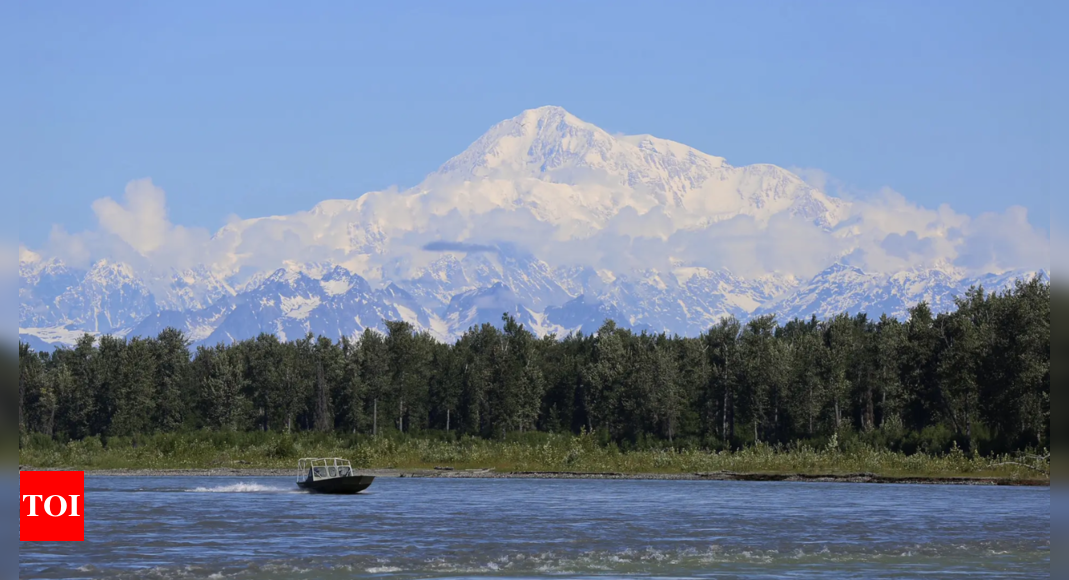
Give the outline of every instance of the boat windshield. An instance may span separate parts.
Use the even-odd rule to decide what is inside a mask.
[[[302,482],[310,480],[319,480],[340,477],[347,477],[353,475],[352,467],[349,461],[341,458],[305,458],[298,461],[298,481]]]

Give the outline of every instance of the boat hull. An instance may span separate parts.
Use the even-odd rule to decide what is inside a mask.
[[[313,481],[313,480],[298,482],[299,489],[300,488],[313,493],[334,494],[355,494],[365,490],[373,483],[374,476],[350,476],[348,477],[340,477]]]

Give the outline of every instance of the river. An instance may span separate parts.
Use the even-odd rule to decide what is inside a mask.
[[[156,478],[86,477],[86,541],[82,543],[20,543],[19,578],[448,578],[492,577],[615,578],[621,577],[794,579],[799,578],[1050,578],[1051,493],[1047,488],[737,482],[379,478],[368,491],[357,496],[319,496],[298,492],[292,480],[280,478]]]

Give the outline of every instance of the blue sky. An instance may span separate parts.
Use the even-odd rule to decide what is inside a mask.
[[[411,186],[497,122],[528,108],[554,103],[611,132],[648,133],[688,144],[738,165],[763,162],[789,167],[818,168],[862,192],[889,186],[928,208],[945,203],[970,216],[1022,204],[1036,227],[1050,229],[1054,159],[1065,159],[1065,111],[1064,40],[1055,40],[1055,3],[935,2],[577,2],[404,2],[228,3],[38,2],[0,9],[5,26],[0,46],[12,58],[4,67],[8,90],[0,91],[6,138],[0,141],[1,189],[19,203],[18,240],[31,248],[44,244],[54,223],[74,232],[96,227],[90,204],[106,196],[119,198],[127,181],[148,176],[166,190],[171,222],[215,230],[231,215],[246,217],[292,213],[329,198],[348,198],[393,185]]]

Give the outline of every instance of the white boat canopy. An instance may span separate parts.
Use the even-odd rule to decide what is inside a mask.
[[[349,460],[341,458],[303,458],[298,461],[298,482],[315,481],[340,477],[348,477],[354,474]]]

